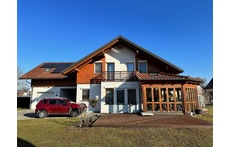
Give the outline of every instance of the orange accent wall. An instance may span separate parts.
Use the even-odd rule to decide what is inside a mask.
[[[96,76],[101,76],[98,74],[94,74],[94,62],[92,63],[90,63],[78,70],[80,71],[76,73],[77,75],[77,84],[90,84],[92,79],[98,77]],[[105,71],[105,58],[103,58],[100,60],[97,61],[102,61],[102,71]]]

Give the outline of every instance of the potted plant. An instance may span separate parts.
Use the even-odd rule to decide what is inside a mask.
[[[197,107],[195,109],[195,114],[202,114],[202,109],[198,104]]]
[[[98,96],[95,97],[97,98],[90,98],[89,101],[89,105],[93,108],[95,108],[97,106],[98,102]]]

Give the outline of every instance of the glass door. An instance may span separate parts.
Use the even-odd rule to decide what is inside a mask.
[[[107,63],[107,72],[108,70],[107,79],[110,80],[114,80],[114,63]]]

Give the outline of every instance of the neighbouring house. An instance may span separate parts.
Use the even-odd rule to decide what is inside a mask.
[[[208,97],[208,104],[213,104],[213,77],[209,82],[205,88],[205,92],[207,93]]]
[[[31,93],[31,88],[28,89],[24,88],[26,89],[21,89],[23,90],[19,89],[17,91],[17,108],[30,108],[30,101],[31,97],[30,99]]]
[[[203,87],[202,89],[202,86],[197,86],[198,96],[198,108],[204,108],[206,103],[207,96]]]
[[[98,105],[92,110],[102,113],[134,113],[151,111],[152,112],[180,112],[186,114],[191,111],[194,111],[198,104],[197,86],[203,81],[201,79],[188,76],[178,75],[184,71],[182,69],[125,38],[121,36],[118,36],[103,46],[76,62],[46,62],[42,63],[30,71],[20,77],[20,79],[31,79],[32,92],[31,101],[31,109],[35,109],[36,103],[45,97],[66,97],[76,102],[83,102],[89,105],[89,99],[98,99]]]

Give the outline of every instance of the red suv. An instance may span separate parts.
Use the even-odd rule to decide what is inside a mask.
[[[49,115],[69,115],[73,117],[75,117],[77,116],[87,108],[86,104],[82,103],[79,104],[72,101],[66,98],[60,97],[56,97],[54,98],[45,98],[39,101],[37,105],[36,106],[35,112],[39,118],[44,118],[48,116]]]

